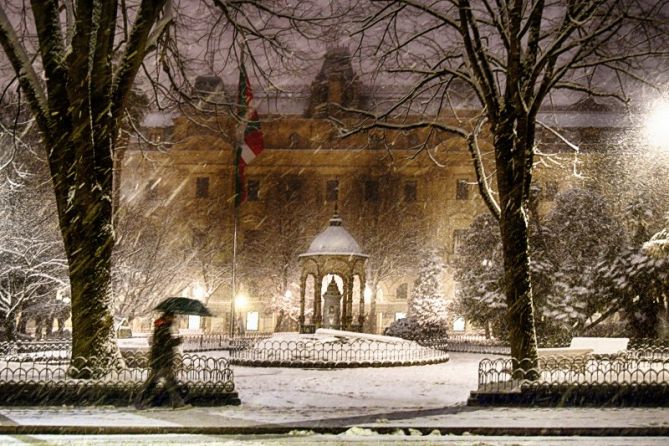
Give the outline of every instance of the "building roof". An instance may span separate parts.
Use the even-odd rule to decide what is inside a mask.
[[[329,223],[328,227],[314,238],[306,252],[300,255],[300,257],[306,256],[323,255],[338,255],[357,256],[368,257],[362,251],[359,245],[348,231],[342,225],[342,221],[336,211]]]

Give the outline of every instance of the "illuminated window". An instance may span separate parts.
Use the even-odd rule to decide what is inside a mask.
[[[259,313],[257,312],[248,312],[246,316],[246,330],[249,331],[258,331],[259,325]]]

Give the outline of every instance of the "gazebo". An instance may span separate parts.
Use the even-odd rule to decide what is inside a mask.
[[[365,266],[368,256],[362,253],[360,246],[346,229],[342,225],[342,221],[336,210],[329,222],[329,226],[314,238],[307,251],[299,256],[299,260],[302,272],[300,282],[300,314],[299,318],[300,332],[304,333],[310,331],[305,325],[305,295],[307,279],[311,275],[314,279],[313,307],[314,311],[312,329],[323,327],[324,314],[329,328],[357,331],[362,331],[364,320],[364,306]],[[339,276],[343,283],[343,291],[338,299],[339,290],[333,278],[326,293],[327,306],[323,309],[321,303],[322,299],[321,292],[323,280],[329,274]],[[358,276],[360,287],[358,324],[353,326],[353,286],[355,276]]]

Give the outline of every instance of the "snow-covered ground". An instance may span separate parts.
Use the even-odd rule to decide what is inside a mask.
[[[378,368],[329,369],[263,368],[234,366],[235,380],[242,402],[241,406],[197,407],[174,411],[166,408],[138,411],[132,408],[94,407],[0,407],[0,426],[82,426],[87,429],[128,427],[132,429],[213,428],[242,428],[256,426],[300,426],[302,433],[271,435],[195,435],[94,436],[36,435],[0,436],[0,444],[129,444],[133,445],[148,444],[299,445],[374,445],[414,443],[428,445],[444,444],[477,446],[544,445],[666,445],[668,438],[522,437],[488,437],[441,435],[406,436],[374,433],[367,428],[419,427],[423,428],[486,429],[600,428],[638,428],[669,427],[669,408],[535,408],[472,408],[463,406],[470,391],[476,388],[478,363],[484,355],[451,352],[451,360],[445,363],[422,366]],[[330,426],[360,426],[337,435],[313,434],[310,429]]]
[[[328,369],[316,369],[233,367],[236,387],[242,400],[242,404],[257,416],[266,418],[266,422],[281,422],[275,418],[278,412],[284,413],[286,408],[293,408],[291,418],[313,419],[332,416],[343,417],[380,412],[430,409],[456,405],[464,405],[471,390],[477,389],[478,377],[477,370],[479,362],[483,355],[452,353],[450,362],[438,364],[419,366],[376,368]]]

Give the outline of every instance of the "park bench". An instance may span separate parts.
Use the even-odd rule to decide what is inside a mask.
[[[543,357],[564,356],[569,357],[586,355],[590,354],[595,355],[613,355],[618,354],[627,350],[627,346],[629,342],[629,338],[584,337],[573,337],[569,347],[553,348],[538,348],[538,355],[541,359]]]
[[[559,361],[561,357],[568,360],[574,370],[584,370],[588,360],[594,357],[603,356],[611,357],[622,353],[626,351],[629,342],[629,338],[582,337],[573,337],[569,347],[555,348],[538,348],[538,358],[540,363],[554,361]]]

